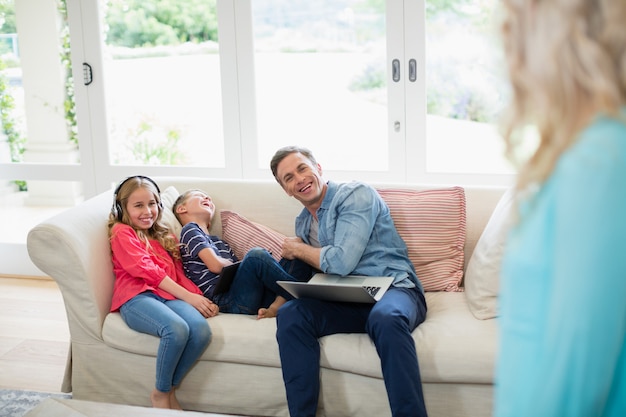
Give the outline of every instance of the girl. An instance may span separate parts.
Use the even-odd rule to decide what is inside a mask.
[[[157,355],[155,387],[150,396],[153,407],[181,409],[174,392],[183,378],[209,344],[211,337],[211,331],[205,317],[212,317],[218,313],[218,307],[203,296],[200,290],[184,275],[177,240],[161,222],[162,210],[159,187],[152,179],[142,176],[134,176],[126,179],[116,188],[108,226],[114,272],[116,276],[111,307],[112,312],[119,311],[123,319],[129,327],[137,331],[161,337]]]

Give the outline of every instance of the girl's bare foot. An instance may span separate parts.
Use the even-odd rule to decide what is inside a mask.
[[[169,397],[170,403],[170,408],[172,409],[179,410],[183,410],[183,409],[177,399],[175,393],[175,389],[173,388],[170,392],[170,399]]]
[[[153,408],[162,408],[169,409],[171,408],[170,397],[171,392],[161,392],[155,388],[152,392],[150,396],[151,401]]]

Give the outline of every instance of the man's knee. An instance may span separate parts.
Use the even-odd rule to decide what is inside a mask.
[[[394,309],[373,309],[368,317],[366,325],[366,330],[370,337],[374,338],[378,335],[383,334],[389,334],[410,333],[409,322],[408,318],[399,311]]]

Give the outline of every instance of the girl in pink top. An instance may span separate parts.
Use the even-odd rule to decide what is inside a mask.
[[[152,179],[142,176],[134,176],[126,179],[116,189],[108,224],[114,272],[116,276],[111,307],[112,312],[119,311],[126,324],[134,330],[156,336],[161,338],[157,355],[155,388],[150,396],[153,407],[181,409],[174,392],[182,379],[204,351],[210,342],[211,332],[206,318],[218,314],[218,307],[202,295],[201,291],[184,275],[177,240],[161,222],[162,210],[159,187]]]

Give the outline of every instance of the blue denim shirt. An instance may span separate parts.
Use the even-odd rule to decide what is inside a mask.
[[[328,188],[323,201],[316,214],[319,222],[318,238],[322,248],[320,258],[321,270],[326,273],[342,275],[391,276],[395,278],[393,285],[400,287],[418,287],[423,293],[423,288],[417,277],[414,267],[409,259],[406,245],[399,235],[392,220],[389,208],[374,188],[363,183],[353,182],[342,184],[328,182]],[[296,220],[296,235],[309,245],[309,232],[313,217],[305,207]]]

